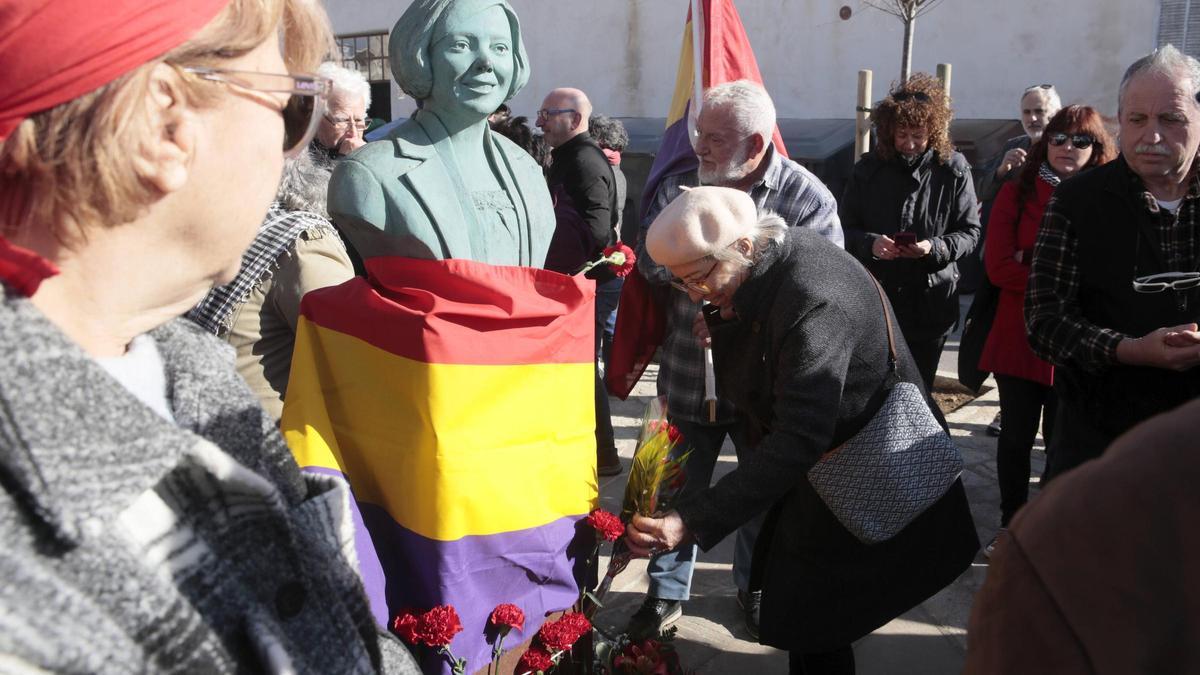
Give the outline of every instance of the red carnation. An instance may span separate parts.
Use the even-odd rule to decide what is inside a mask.
[[[624,278],[631,272],[636,261],[636,255],[626,244],[620,242],[604,249],[603,256],[613,261],[608,264],[611,270],[618,278]]]
[[[672,424],[667,427],[667,431],[668,437],[669,442],[674,443],[678,441],[681,437],[681,433],[677,427]]]
[[[579,637],[576,633],[577,627],[569,622],[565,622],[561,620],[546,623],[538,630],[537,637],[550,652],[560,652],[570,650]]]
[[[462,625],[456,611],[452,605],[434,607],[418,619],[414,633],[415,639],[431,647],[448,647],[455,635],[463,630]]]
[[[393,632],[406,642],[412,644],[416,644],[417,640],[415,636],[415,631],[419,617],[418,610],[411,608],[403,608],[393,619],[391,627]]]
[[[551,655],[543,648],[536,646],[532,646],[521,656],[516,670],[520,673],[545,671],[551,668],[554,664]]]
[[[593,527],[602,538],[610,542],[615,541],[624,534],[625,528],[621,520],[615,515],[602,509],[596,509],[590,513],[587,519],[588,524]]]
[[[669,665],[659,642],[651,639],[638,644],[629,644],[613,661],[613,666],[623,673],[632,673],[652,675],[668,675],[670,671]]]
[[[523,630],[525,617],[522,609],[515,605],[506,603],[498,605],[491,614],[489,620],[491,624],[507,632],[508,629],[512,629]]]
[[[574,636],[573,642],[576,641],[592,630],[592,624],[584,614],[579,612],[567,613],[559,619],[559,623],[564,625]]]

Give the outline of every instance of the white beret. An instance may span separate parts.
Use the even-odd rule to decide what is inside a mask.
[[[758,218],[756,206],[748,194],[736,189],[712,186],[702,186],[685,191],[667,205],[651,224],[646,237],[646,250],[656,263],[667,267],[690,263],[727,247],[739,238],[751,235]]]

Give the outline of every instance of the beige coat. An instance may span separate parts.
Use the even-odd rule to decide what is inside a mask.
[[[280,256],[277,266],[250,294],[246,302],[233,310],[231,330],[226,338],[237,351],[236,362],[237,369],[270,415],[277,421],[281,416],[288,380],[301,299],[308,291],[340,284],[354,276],[353,266],[344,246],[332,228],[313,227],[302,232],[291,249]]]

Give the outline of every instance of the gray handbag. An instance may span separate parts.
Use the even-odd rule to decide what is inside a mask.
[[[886,400],[867,425],[842,445],[826,453],[807,473],[809,482],[840,523],[863,543],[874,544],[891,539],[946,493],[962,473],[963,460],[952,440],[935,418],[918,386],[898,380],[896,350],[889,307],[881,287],[876,283],[883,305],[889,345],[889,371],[887,377],[892,383]]]

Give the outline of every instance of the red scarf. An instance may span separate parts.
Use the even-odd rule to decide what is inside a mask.
[[[55,265],[32,251],[12,244],[0,236],[0,281],[4,282],[18,292],[26,296],[32,296],[37,290],[43,280],[60,273]]]
[[[215,17],[229,0],[106,0],[99,4],[92,0],[0,0],[0,141],[4,140],[26,117],[79,97],[164,54],[184,42]]]

